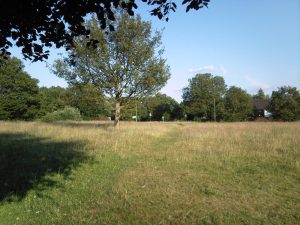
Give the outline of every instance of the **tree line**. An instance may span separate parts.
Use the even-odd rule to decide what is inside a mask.
[[[254,120],[253,99],[269,99],[270,103],[268,109],[272,114],[272,120],[291,121],[300,120],[300,94],[296,87],[283,86],[272,92],[271,96],[266,96],[261,88],[256,95],[251,95],[241,88],[233,86],[228,88],[222,76],[214,76],[210,74],[198,74],[189,80],[189,85],[183,89],[182,103],[178,103],[175,99],[165,94],[158,93],[141,98],[132,98],[129,104],[126,104],[122,110],[120,120],[157,121],[171,121],[178,120],[201,121],[245,121]],[[60,87],[38,87],[38,80],[31,78],[29,74],[24,71],[24,67],[19,59],[13,57],[6,60],[4,64],[0,69],[0,120],[32,120],[46,118],[48,114],[70,107],[77,109],[82,119],[91,120],[103,120],[114,119],[115,114],[114,109],[113,99],[103,93],[99,92],[98,88],[91,84],[78,84],[70,85],[66,88]]]
[[[256,119],[256,116],[254,112],[254,100],[268,100],[265,110],[268,110],[271,114],[274,120],[291,121],[300,120],[300,94],[296,87],[283,86],[279,87],[277,91],[273,91],[271,96],[265,95],[262,89],[259,89],[257,94],[251,95],[239,87],[233,86],[228,88],[222,76],[214,76],[210,74],[197,74],[196,76],[189,80],[189,85],[183,91],[183,100],[182,104],[188,120],[222,121],[248,121]]]

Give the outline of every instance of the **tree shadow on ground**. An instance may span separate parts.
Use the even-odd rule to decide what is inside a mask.
[[[60,174],[66,178],[70,175],[72,169],[91,158],[82,151],[84,144],[83,142],[58,142],[43,138],[31,136],[29,134],[21,133],[0,133],[0,202],[5,201],[20,200],[25,197],[28,191],[37,187],[43,189],[56,186],[58,183],[47,176],[48,175]]]

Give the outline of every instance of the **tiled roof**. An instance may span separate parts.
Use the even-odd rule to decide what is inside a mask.
[[[253,102],[254,109],[258,110],[267,109],[268,105],[269,107],[270,101],[269,99],[254,99]]]

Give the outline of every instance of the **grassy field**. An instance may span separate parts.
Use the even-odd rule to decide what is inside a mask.
[[[126,224],[130,225],[155,224],[228,224],[300,224],[300,123],[184,123],[122,123],[119,131],[106,124],[87,122],[52,124],[45,124],[37,122],[0,122],[0,225],[34,225],[52,224],[59,225]]]

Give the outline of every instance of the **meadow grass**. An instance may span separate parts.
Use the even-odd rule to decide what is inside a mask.
[[[137,123],[123,122],[118,130],[109,125],[96,122],[73,122],[49,124],[37,122],[0,122],[0,225],[24,224],[43,225],[54,224],[63,225],[104,224],[230,224],[299,224],[300,220],[300,123],[192,123],[184,122],[162,123]]]

